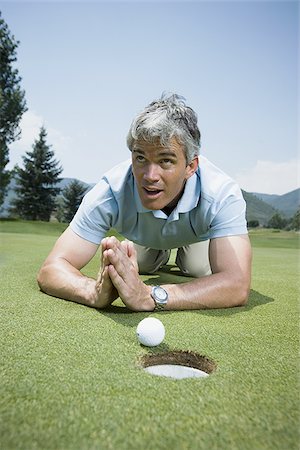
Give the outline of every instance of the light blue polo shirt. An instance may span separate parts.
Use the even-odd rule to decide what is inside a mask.
[[[199,166],[194,175],[187,180],[183,194],[176,207],[168,217],[161,209],[155,211],[144,208],[141,202],[132,172],[131,159],[124,162],[107,172],[93,189],[87,193],[69,226],[76,234],[89,241],[98,245],[105,236],[107,231],[113,228],[128,239],[138,244],[155,249],[168,249],[180,247],[209,239],[235,235],[247,234],[247,227],[245,215],[246,206],[239,185],[202,155],[199,159]]]

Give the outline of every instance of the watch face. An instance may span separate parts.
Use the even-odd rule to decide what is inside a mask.
[[[157,301],[162,302],[166,302],[168,298],[168,294],[167,293],[162,287],[159,286],[154,288],[154,294],[157,300]]]

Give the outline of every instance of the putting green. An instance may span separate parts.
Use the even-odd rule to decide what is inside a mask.
[[[274,245],[270,245],[270,234],[251,236],[254,246],[253,280],[251,295],[247,306],[227,310],[168,312],[152,314],[164,323],[166,331],[165,342],[155,349],[147,349],[139,345],[135,336],[135,329],[140,320],[150,314],[129,312],[119,299],[109,311],[100,311],[47,296],[39,291],[35,281],[35,276],[40,265],[48,253],[61,229],[52,230],[49,223],[42,235],[42,225],[34,224],[24,234],[24,223],[14,224],[14,232],[10,233],[10,223],[1,223],[1,299],[0,330],[1,336],[0,445],[4,450],[13,449],[167,449],[299,449],[299,323],[298,296],[299,252],[296,248],[298,239],[296,234],[272,233]],[[207,378],[175,380],[148,374],[140,368],[140,358],[146,354],[169,350],[189,350],[208,356],[218,365],[216,371]],[[156,283],[188,281],[183,277],[179,277],[170,265],[168,271],[144,278]],[[99,254],[85,267],[85,273],[95,277],[98,268]]]

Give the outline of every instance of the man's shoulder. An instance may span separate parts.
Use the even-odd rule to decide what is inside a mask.
[[[115,166],[104,174],[96,185],[86,194],[85,199],[85,204],[97,206],[100,202],[107,201],[111,201],[112,199],[116,199],[123,195],[125,190],[127,186],[132,184],[132,177],[131,160],[127,160]]]
[[[132,170],[131,159],[128,159],[115,166],[104,174],[102,178],[104,180],[107,182],[112,190],[117,192],[123,189],[125,184],[132,179]]]
[[[201,155],[199,159],[199,166],[198,173],[200,178],[201,186],[201,197],[205,199],[210,202],[221,201],[225,198],[232,195],[240,197],[241,191],[236,181],[205,157]]]

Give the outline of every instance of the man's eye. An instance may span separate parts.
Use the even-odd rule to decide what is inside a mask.
[[[136,156],[136,161],[139,162],[144,162],[145,160],[145,158],[143,156],[139,155]]]
[[[166,159],[161,160],[161,164],[166,165],[168,165],[173,164],[173,160],[169,159],[166,158]]]

